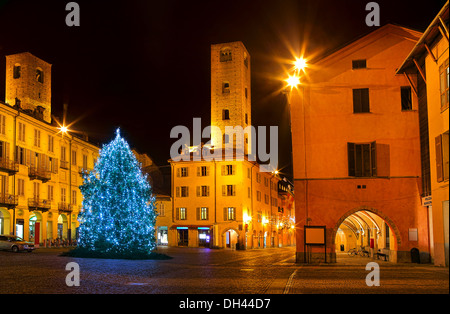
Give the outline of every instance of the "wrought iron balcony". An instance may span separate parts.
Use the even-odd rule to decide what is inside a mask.
[[[28,206],[30,211],[38,210],[44,212],[50,210],[51,206],[51,201],[47,199],[41,199],[37,197],[33,198],[29,198],[28,201]]]
[[[46,169],[47,168],[39,167],[31,167],[30,165],[29,170],[29,176],[31,180],[36,180],[34,179],[40,180],[45,183],[51,179],[51,172]]]
[[[2,207],[6,207],[9,209],[13,208],[18,205],[18,196],[13,195],[9,194],[5,194],[1,193],[0,196],[0,206]]]
[[[80,175],[84,174],[88,174],[91,170],[92,172],[92,169],[83,167],[82,166],[78,166],[78,170]]]
[[[15,161],[2,157],[0,157],[0,171],[7,172],[8,172],[9,175],[11,175],[19,171],[19,163],[18,165]]]
[[[58,203],[58,211],[60,212],[64,212],[71,213],[73,209],[73,205],[68,203],[63,202],[59,202],[61,203]]]
[[[67,169],[69,169],[69,163],[68,161],[60,160],[60,168]]]

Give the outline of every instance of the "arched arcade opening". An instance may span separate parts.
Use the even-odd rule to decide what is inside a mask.
[[[336,256],[336,262],[342,261],[344,258],[348,258],[350,250],[362,251],[367,254],[358,254],[354,258],[380,258],[396,262],[397,256],[397,250],[400,243],[400,235],[395,225],[388,217],[373,209],[355,209],[348,212],[338,221],[335,228],[333,237]]]

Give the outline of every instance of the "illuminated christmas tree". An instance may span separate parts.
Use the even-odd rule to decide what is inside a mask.
[[[101,148],[99,157],[92,171],[84,175],[84,183],[80,187],[83,197],[83,211],[79,217],[80,224],[79,233],[78,250],[94,253],[99,256],[132,258],[136,257],[149,256],[151,251],[156,248],[155,233],[156,212],[150,184],[148,182],[146,176],[142,173],[140,165],[131,150],[127,142],[121,137],[118,129],[114,140]]]

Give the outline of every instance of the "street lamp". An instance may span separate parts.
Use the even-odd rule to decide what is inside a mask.
[[[293,73],[292,75],[288,74],[288,78],[284,80],[287,84],[286,93],[288,96],[288,105],[291,107],[291,93],[294,88],[299,90],[299,87],[302,87],[301,94],[301,105],[303,112],[303,132],[304,164],[304,182],[305,204],[305,210],[306,220],[305,225],[309,225],[310,221],[308,209],[308,190],[307,167],[306,140],[306,121],[305,114],[304,91],[304,86],[305,85],[301,84],[300,77],[302,73],[305,73],[305,69],[308,67],[307,60],[302,57],[294,59],[296,60],[291,63],[294,65]],[[292,107],[290,110],[290,118],[291,136],[292,134]],[[304,252],[304,258],[306,263],[306,252]],[[292,159],[294,163],[294,161],[292,155]]]
[[[294,69],[299,72],[304,71],[307,66],[307,60],[302,57],[298,58],[295,58],[297,59],[293,62],[294,66]]]
[[[68,127],[63,124],[58,127],[60,131],[57,133],[61,132],[63,138],[65,135],[69,137],[69,190],[68,192],[69,196],[68,209],[72,201],[72,145],[73,135],[68,134],[71,130]],[[71,244],[72,240],[72,212],[69,212],[69,218],[68,235],[69,245]]]
[[[300,82],[300,78],[295,72],[293,76],[289,75],[287,79],[284,81],[287,83],[287,87],[288,87],[292,90],[293,88],[297,88],[301,83]]]

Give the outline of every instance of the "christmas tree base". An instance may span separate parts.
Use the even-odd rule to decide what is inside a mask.
[[[73,257],[82,258],[91,258],[114,259],[118,259],[141,260],[162,260],[173,259],[169,255],[153,252],[127,252],[123,253],[113,252],[104,252],[88,250],[84,248],[76,248],[71,250],[67,252],[62,253],[61,256]]]

